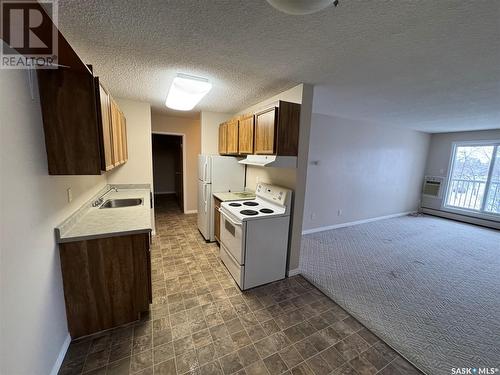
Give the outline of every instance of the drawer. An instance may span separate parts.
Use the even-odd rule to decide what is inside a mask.
[[[244,265],[244,248],[243,244],[245,243],[245,222],[238,222],[232,218],[233,217],[224,211],[222,211],[220,222],[220,242],[224,244],[224,246],[228,252],[239,265]]]
[[[238,263],[225,247],[222,242],[220,245],[220,258],[238,285],[243,291],[244,270],[244,266],[239,265]]]

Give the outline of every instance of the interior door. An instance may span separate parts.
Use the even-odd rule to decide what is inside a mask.
[[[182,137],[179,136],[180,140],[176,148],[175,171],[175,189],[177,202],[182,211],[184,211],[183,200],[183,172],[184,174],[183,167],[183,148]]]

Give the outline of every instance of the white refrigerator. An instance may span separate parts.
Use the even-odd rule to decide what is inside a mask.
[[[214,232],[214,201],[212,195],[215,192],[243,191],[245,182],[245,166],[239,163],[236,157],[212,155],[198,155],[198,229],[207,241],[215,241]]]

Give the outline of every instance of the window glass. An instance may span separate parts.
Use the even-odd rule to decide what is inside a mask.
[[[485,206],[485,211],[492,213],[500,214],[500,147],[497,147],[497,150],[493,168],[487,196]]]
[[[497,148],[493,145],[487,145],[483,146],[479,145],[469,146],[457,146],[455,149],[455,154],[453,162],[451,176],[448,187],[447,201],[446,204],[448,206],[478,211],[482,210],[485,193],[488,183],[488,179],[490,167],[493,157],[493,151]]]

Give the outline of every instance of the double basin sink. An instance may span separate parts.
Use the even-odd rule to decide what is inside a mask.
[[[141,198],[127,198],[125,199],[109,199],[104,202],[99,208],[100,209],[116,208],[129,207],[141,205],[143,204],[143,199]]]

